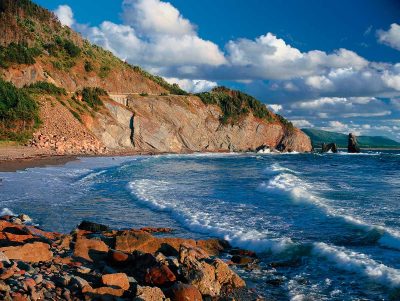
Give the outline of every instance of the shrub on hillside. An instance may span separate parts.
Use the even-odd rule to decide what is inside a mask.
[[[274,120],[273,116],[264,104],[253,97],[242,92],[228,89],[224,87],[218,87],[209,92],[205,92],[197,94],[204,103],[218,105],[222,111],[222,115],[220,119],[221,123],[225,124],[230,123],[235,125],[241,117],[246,115],[251,111],[255,117],[271,122]]]
[[[108,95],[106,91],[100,88],[96,87],[86,87],[79,91],[78,90],[77,94],[82,96],[82,100],[87,103],[90,107],[96,110],[100,107],[103,106],[103,103],[100,97],[100,96],[104,96]]]
[[[71,41],[69,40],[65,40],[63,46],[63,47],[68,54],[72,57],[77,57],[81,53],[81,49],[77,46]]]
[[[35,57],[41,54],[41,50],[37,48],[29,48],[27,45],[23,44],[10,43],[7,47],[0,46],[0,66],[4,68],[8,67],[9,63],[26,64],[31,65],[35,63]]]
[[[89,61],[85,61],[84,67],[86,72],[90,72],[94,70],[94,68],[91,62]]]
[[[33,98],[23,89],[18,89],[11,83],[0,79],[0,139],[15,140],[23,140],[29,136],[34,128],[40,123],[39,114],[39,107]]]
[[[45,93],[55,95],[65,95],[67,94],[65,89],[60,87],[58,87],[51,83],[42,81],[40,81],[25,87],[29,92],[38,93]]]

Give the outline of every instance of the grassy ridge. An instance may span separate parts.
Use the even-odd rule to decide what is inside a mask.
[[[213,89],[209,92],[205,92],[196,94],[205,104],[210,105],[208,104],[218,105],[223,113],[219,121],[223,124],[236,124],[243,117],[251,112],[256,117],[262,119],[267,122],[272,122],[277,121],[283,124],[288,131],[294,130],[293,124],[280,115],[272,114],[263,103],[251,96],[240,91],[235,90],[231,90],[225,87],[218,87]]]

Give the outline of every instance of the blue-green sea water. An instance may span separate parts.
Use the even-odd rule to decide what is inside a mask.
[[[0,173],[0,209],[4,212],[25,213],[31,216],[35,223],[48,230],[70,232],[83,218],[121,228],[136,228],[144,226],[172,227],[177,230],[174,235],[193,238],[216,237],[227,239],[233,246],[254,250],[260,253],[260,268],[249,271],[237,269],[249,285],[271,300],[400,300],[400,156],[398,151],[370,152],[356,155],[340,154],[283,154],[279,155],[235,154],[207,154],[101,158],[85,158],[59,166],[34,168],[12,173]]]

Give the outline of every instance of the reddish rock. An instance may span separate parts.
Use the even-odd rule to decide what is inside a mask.
[[[226,263],[219,259],[215,259],[213,263],[213,265],[215,269],[215,275],[218,282],[222,285],[228,285],[234,288],[236,288],[245,287],[245,283],[244,280],[239,277],[236,273],[232,271]]]
[[[126,263],[129,259],[129,255],[123,252],[114,250],[110,250],[108,254],[108,258],[110,263],[116,265],[118,265]]]
[[[96,260],[101,258],[105,258],[107,254],[109,249],[107,245],[102,241],[97,239],[88,239],[82,236],[78,237],[75,243],[74,253],[74,257],[85,259],[85,260],[90,261]]]
[[[161,301],[165,300],[165,296],[161,289],[157,287],[138,286],[136,298],[135,297],[134,301]]]
[[[51,232],[44,231],[36,227],[32,226],[27,226],[23,229],[25,230],[30,234],[39,237],[46,238],[50,240],[54,240],[60,237],[61,237],[61,233]]]
[[[217,256],[222,251],[230,247],[229,243],[226,241],[218,239],[209,239],[205,240],[198,240],[196,246],[202,249],[210,255],[213,256]]]
[[[26,278],[28,279],[23,280],[23,284],[24,290],[29,291],[33,290],[35,288],[36,284],[35,280],[31,278]]]
[[[48,244],[41,242],[36,242],[18,246],[6,247],[0,248],[0,252],[3,252],[9,259],[13,259],[28,262],[34,262],[49,261],[53,258],[53,253],[49,250],[50,246]]]
[[[109,274],[103,275],[101,279],[103,284],[107,286],[118,287],[124,290],[128,290],[130,286],[128,277],[127,276],[125,273],[117,273],[113,274]]]
[[[98,297],[99,295],[101,296],[105,295],[108,296],[121,297],[124,293],[125,291],[122,289],[118,289],[110,287],[105,287],[95,288],[87,287],[87,288],[84,293],[94,299]]]
[[[15,273],[15,269],[11,268],[7,269],[2,269],[0,272],[0,280],[4,280],[8,279],[14,275]]]
[[[14,293],[11,294],[12,300],[15,301],[28,301],[28,298],[24,295],[23,294],[14,292]]]
[[[36,238],[32,235],[28,234],[21,234],[5,233],[5,237],[9,242],[18,243],[22,243],[28,240]]]
[[[200,292],[195,286],[181,283],[182,282],[177,282],[171,289],[171,299],[174,301],[203,301],[202,296]]]
[[[147,253],[151,253],[144,251],[150,243],[155,241],[154,237],[148,233],[144,231],[129,230],[127,231],[123,231],[116,236],[116,240],[115,249],[119,251],[130,253],[137,250]]]
[[[172,271],[165,265],[161,265],[160,267],[154,267],[150,268],[146,274],[145,279],[146,283],[151,284],[157,286],[162,286],[162,285],[171,283],[176,281],[176,277]]]
[[[173,232],[173,229],[171,228],[160,228],[148,227],[145,227],[140,229],[140,230],[143,231],[150,233],[169,233]]]

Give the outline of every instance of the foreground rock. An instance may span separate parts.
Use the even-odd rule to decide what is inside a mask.
[[[36,227],[24,223],[30,221],[29,217],[2,216],[0,220],[0,300],[142,300],[146,301],[177,300],[256,300],[257,296],[245,288],[246,284],[224,261],[215,257],[222,252],[231,251],[237,264],[246,263],[248,258],[256,259],[255,254],[247,251],[231,250],[227,242],[214,239],[197,241],[188,239],[154,236],[149,233],[170,233],[171,229],[155,228],[120,230],[113,230],[105,226],[89,222],[84,222],[68,235],[44,231]],[[235,297],[244,291],[247,298],[239,298]]]

